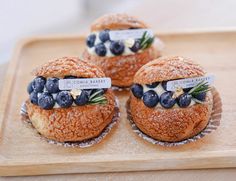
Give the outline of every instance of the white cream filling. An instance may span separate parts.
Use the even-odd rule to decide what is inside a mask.
[[[93,47],[89,48],[91,47],[87,47],[87,50],[89,54],[93,55],[97,55],[95,51],[95,45],[98,45],[96,44],[101,43],[101,41],[99,37],[99,32],[93,32],[90,34],[95,34],[96,36],[95,42]],[[111,42],[109,41],[105,42],[104,44],[106,48],[106,53],[105,57],[113,57],[117,55],[112,54],[110,50],[110,46]],[[139,52],[135,52],[131,51],[129,47],[124,43],[125,48],[123,53],[121,54],[124,55],[130,55],[138,53],[140,53],[144,50],[141,49],[137,51]]]
[[[166,92],[163,88],[160,82],[158,85],[159,86],[157,86],[154,88],[150,88],[145,85],[141,85],[143,86],[143,93],[144,93],[150,90],[154,90],[158,95],[160,99],[161,94],[165,92]],[[191,99],[191,102],[189,106],[188,107],[192,106],[193,105],[197,103],[195,101]],[[172,107],[175,108],[179,108],[179,106],[177,103]],[[162,107],[159,101],[158,104],[154,107]]]
[[[57,102],[56,103],[56,99],[57,93],[51,93],[52,96],[55,102],[54,106],[52,107],[55,108],[61,108]],[[41,94],[40,92],[38,93],[37,94],[38,99],[40,95],[44,92],[48,92],[45,86],[44,87],[43,91]],[[73,101],[73,104],[70,106],[77,106]],[[48,78],[47,77],[47,79],[48,79]]]

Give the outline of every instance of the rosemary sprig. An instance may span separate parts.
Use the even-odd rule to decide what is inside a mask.
[[[101,91],[98,91],[92,94],[89,99],[88,104],[92,105],[99,104],[106,104],[107,102],[107,98],[102,94],[103,95],[98,95],[103,92],[103,90],[99,90]]]
[[[210,87],[209,87],[207,82],[202,81],[202,82],[199,83],[188,92],[189,94],[193,96],[197,96],[199,94],[206,92],[210,90]]]
[[[141,49],[145,49],[150,47],[154,40],[154,37],[150,37],[147,33],[147,31],[145,31],[140,41],[140,45]]]
[[[102,90],[98,90],[100,91],[95,92],[90,96],[89,100],[91,100],[98,95],[104,91]]]

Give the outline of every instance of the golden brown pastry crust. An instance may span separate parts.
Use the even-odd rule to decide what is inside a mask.
[[[76,57],[64,57],[57,59],[46,63],[40,67],[36,68],[33,72],[33,75],[37,76],[50,77],[57,77],[72,76],[88,78],[99,77],[104,77],[105,75],[100,68],[93,64],[91,64],[87,62]]]
[[[108,14],[99,18],[92,23],[91,27],[91,31],[100,31],[106,29],[114,30],[115,29],[121,29],[138,28],[148,28],[148,26],[143,22],[139,20],[135,17],[125,14]]]
[[[96,105],[74,106],[67,108],[54,108],[50,110],[45,110],[36,105],[32,104],[29,100],[26,103],[27,111],[30,119],[33,125],[37,130],[40,133],[47,138],[57,141],[61,142],[70,141],[81,141],[98,136],[107,125],[111,122],[113,117],[115,113],[115,97],[111,90],[107,90],[105,94],[108,101],[108,103],[104,105]],[[38,68],[34,70],[33,74],[36,76],[51,77],[63,77],[69,75],[79,77],[85,77],[89,78],[98,77],[104,77],[105,75],[98,67],[85,61],[83,61],[77,58],[68,57],[65,57],[49,62]]]
[[[108,99],[108,103],[104,105],[94,105],[76,106],[68,108],[57,108],[50,110],[45,110],[33,104],[28,101],[26,103],[27,111],[30,119],[33,125],[37,130],[40,133],[47,138],[61,142],[70,141],[80,141],[95,137],[99,135],[102,131],[111,121],[114,115],[115,111],[115,100],[114,95],[111,90],[108,90],[105,95]]]
[[[189,107],[185,108],[175,108],[167,109],[160,107],[150,108],[146,107],[141,99],[138,99],[132,95],[131,97],[130,104],[131,113],[133,120],[140,130],[146,134],[158,140],[172,142],[180,141],[194,136],[200,132],[205,128],[209,121],[212,109],[213,102],[211,93],[209,93],[204,104],[195,104]]]
[[[160,56],[160,52],[156,50],[152,45],[151,47],[147,49],[140,53],[138,53],[131,55],[123,56],[105,57],[101,57],[94,55],[89,54],[87,50],[85,50],[83,54],[83,58],[89,62],[93,63],[97,65],[103,70],[106,75],[112,79],[112,85],[118,86],[121,87],[127,87],[133,84],[133,78],[135,74],[139,69],[141,67],[148,62]]]
[[[141,68],[138,70],[134,77],[134,83],[143,84],[149,84],[154,82],[158,82],[177,79],[186,78],[196,77],[203,76],[205,73],[201,66],[195,63],[190,59],[184,57],[178,56],[171,56],[169,57],[162,57],[158,59],[156,59],[146,64]]]
[[[170,109],[166,109],[162,107],[149,108],[143,104],[142,99],[138,99],[132,95],[130,101],[130,108],[133,119],[138,128],[148,135],[158,140],[171,142],[180,141],[191,137],[197,134],[205,128],[209,121],[212,109],[213,101],[210,91],[207,95],[206,100],[203,104],[195,104],[186,108],[174,107]],[[157,59],[150,62],[145,65],[135,74],[134,79],[134,83],[143,84],[149,84],[154,82],[158,82],[171,80],[176,79],[186,78],[202,76],[205,74],[204,70],[199,65],[194,63],[190,60],[186,58],[178,56],[172,57],[166,57]]]

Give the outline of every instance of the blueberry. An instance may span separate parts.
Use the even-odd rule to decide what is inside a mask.
[[[101,56],[105,56],[107,51],[105,45],[102,43],[98,43],[100,44],[95,45],[95,51],[97,55]]]
[[[34,82],[30,82],[27,87],[27,90],[28,94],[31,94],[33,91],[32,83]]]
[[[34,91],[30,93],[30,100],[32,104],[38,105],[38,94],[37,96],[38,93]]]
[[[55,93],[59,92],[59,79],[57,78],[48,78],[46,82],[46,85],[45,86],[48,92],[51,93]]]
[[[174,93],[170,91],[166,91],[168,92],[163,92],[165,93],[161,94],[160,99],[160,104],[165,108],[172,108],[176,102],[176,99],[172,98],[173,94]]]
[[[161,84],[163,88],[163,89],[167,91],[167,82],[169,81],[163,81]]]
[[[159,97],[155,91],[151,90],[150,90],[146,92],[145,92],[143,96],[143,101],[146,106],[151,108],[156,106],[157,105],[159,101]]]
[[[155,83],[147,84],[145,85],[149,88],[156,88],[159,84],[159,82],[153,82]]]
[[[186,93],[183,93],[183,94],[179,96],[177,101],[178,105],[182,108],[185,108],[189,106],[191,102],[191,98],[192,98],[190,94]]]
[[[67,76],[65,76],[64,79],[76,79],[78,77],[69,75]]]
[[[48,109],[52,109],[54,106],[55,102],[52,95],[46,92],[42,93],[38,98],[38,105],[42,108],[48,110]]]
[[[110,45],[110,51],[115,55],[121,55],[124,51],[125,47],[123,42],[121,41],[112,41]]]
[[[140,40],[135,40],[135,41],[134,45],[129,49],[133,52],[136,52],[141,49],[141,47]]]
[[[62,91],[58,93],[56,97],[56,101],[59,106],[63,108],[67,108],[71,106],[73,103],[73,99],[70,93],[71,92],[66,91]]]
[[[32,85],[33,88],[35,92],[43,92],[44,86],[46,82],[46,79],[44,77],[38,76],[40,77],[36,77],[33,82]]]
[[[143,95],[143,89],[142,85],[138,84],[133,84],[131,88],[131,90],[133,94],[136,98],[141,98]]]
[[[203,92],[196,95],[193,95],[193,97],[201,101],[205,101],[206,96],[206,92]]]
[[[102,42],[106,42],[106,41],[110,40],[109,31],[110,30],[104,30],[99,33],[99,38]]]
[[[103,89],[83,89],[82,91],[86,92],[86,93],[89,97],[96,92],[101,90]],[[97,94],[100,95],[102,95],[102,93]]]
[[[91,48],[92,47],[93,47],[96,39],[96,35],[94,34],[92,34],[88,36],[86,40],[86,42],[87,46]]]
[[[74,101],[76,105],[81,106],[82,106],[88,103],[89,99],[89,94],[86,90],[82,90],[81,94],[79,96],[78,95]]]

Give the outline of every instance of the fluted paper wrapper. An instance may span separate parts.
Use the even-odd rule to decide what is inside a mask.
[[[73,142],[59,142],[52,140],[49,139],[40,134],[34,127],[31,122],[28,116],[28,115],[25,103],[22,104],[21,110],[21,114],[23,122],[25,123],[27,127],[31,128],[34,132],[36,136],[38,136],[43,140],[51,144],[54,144],[66,147],[78,147],[83,148],[92,146],[102,141],[102,139],[104,139],[115,125],[116,125],[119,120],[120,114],[119,110],[119,106],[117,98],[116,97],[115,106],[115,113],[112,119],[112,120],[104,129],[100,134],[99,136],[83,141]]]
[[[130,110],[129,103],[130,101],[128,100],[126,105],[127,107],[127,117],[131,125],[133,131],[139,136],[145,140],[153,144],[158,145],[170,147],[173,146],[178,146],[189,143],[194,142],[211,133],[217,129],[220,124],[221,117],[222,111],[222,106],[221,99],[219,94],[215,88],[212,88],[211,90],[213,97],[213,106],[211,116],[208,124],[204,130],[203,130],[198,134],[191,138],[189,138],[185,140],[177,142],[168,142],[157,140],[149,136],[144,133],[137,127],[132,118],[132,116]]]

